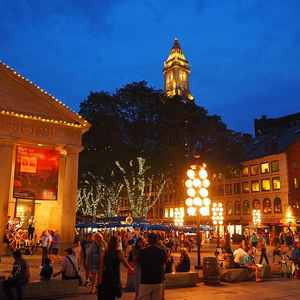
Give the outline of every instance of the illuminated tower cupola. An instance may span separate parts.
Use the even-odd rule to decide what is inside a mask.
[[[181,96],[185,101],[194,101],[194,96],[190,93],[189,82],[189,76],[190,70],[189,63],[186,59],[181,48],[177,38],[176,37],[174,43],[168,58],[166,62],[164,62],[164,68],[163,73],[165,77],[164,80],[164,90],[167,95],[171,97],[177,95]]]

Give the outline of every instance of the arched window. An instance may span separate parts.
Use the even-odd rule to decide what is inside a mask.
[[[255,210],[260,209],[260,201],[258,199],[255,199],[254,201],[253,199],[252,206],[253,211],[255,208]]]
[[[170,208],[170,218],[174,218],[174,212],[173,208]]]
[[[233,215],[233,205],[231,201],[228,201],[226,205],[226,211],[227,215]]]
[[[163,208],[160,208],[160,214],[159,218],[162,219],[163,217]]]
[[[265,198],[263,201],[263,213],[266,214],[270,214],[272,213],[271,200],[269,198]]]
[[[247,200],[246,199],[243,203],[243,214],[246,215],[250,215],[250,202]]]
[[[234,206],[234,214],[236,215],[240,215],[241,213],[241,208],[240,201],[235,201]]]
[[[274,200],[274,212],[277,213],[282,213],[282,208],[281,199],[278,197],[277,196]]]
[[[167,218],[169,217],[168,211],[168,208],[165,208],[165,216],[164,214],[165,218]]]

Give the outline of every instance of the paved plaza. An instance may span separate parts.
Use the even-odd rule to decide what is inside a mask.
[[[165,299],[170,300],[181,300],[212,299],[216,297],[219,299],[299,299],[300,295],[300,280],[284,278],[274,276],[259,283],[254,281],[239,283],[223,283],[219,286],[205,286],[202,282],[197,285],[197,287],[166,290]],[[40,250],[39,253],[33,256],[24,256],[24,258],[28,260],[30,266],[31,280],[38,280],[40,271],[39,266],[41,261]],[[68,300],[83,299],[88,300],[97,299],[97,296],[90,293],[91,287],[80,286],[79,289],[79,293],[78,297],[63,298]],[[0,274],[7,276],[11,271],[11,267],[14,260],[10,257],[2,257],[2,262],[0,265]],[[201,257],[213,256],[214,247],[206,248],[202,250]],[[127,300],[134,300],[134,293],[124,290],[122,299]],[[124,287],[126,283],[126,270],[121,264],[121,279]],[[196,264],[196,252],[192,253],[190,253],[191,263],[191,269]],[[60,264],[58,259],[53,266],[55,272],[60,271]],[[272,248],[270,246],[267,252],[271,263],[272,261]],[[179,253],[173,254],[176,263],[179,259]],[[83,271],[80,272],[84,280],[85,278]],[[256,262],[260,258],[256,254]],[[52,280],[62,280],[59,278],[55,278]],[[200,277],[203,275],[200,270]]]

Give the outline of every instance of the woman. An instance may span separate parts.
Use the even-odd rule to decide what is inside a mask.
[[[97,285],[99,285],[101,281],[100,280],[100,270],[101,256],[103,252],[104,254],[105,248],[102,235],[100,233],[96,233],[94,238],[94,242],[90,248],[87,256],[87,260],[90,272],[91,272],[92,276],[92,288],[91,293],[94,294],[96,290],[96,279],[97,281]]]
[[[176,271],[179,272],[189,272],[190,270],[190,260],[188,256],[188,253],[186,248],[181,248],[181,254],[179,262],[176,266]]]
[[[222,268],[227,269],[233,269],[234,267],[234,258],[232,250],[229,248],[225,248],[225,252],[223,256]]]
[[[137,257],[141,249],[144,248],[144,242],[142,238],[140,236],[136,241],[135,245],[132,250],[132,253],[134,265],[135,284],[135,295],[136,295],[135,299],[139,298],[138,297],[138,295],[140,280],[140,271],[141,273],[140,265],[137,261]]]
[[[112,236],[109,241],[108,248],[101,256],[101,263],[100,282],[102,282],[103,289],[104,293],[104,300],[115,300],[117,296],[120,299],[122,292],[122,288],[120,280],[120,262],[122,261],[123,265],[129,270],[134,271],[130,266],[126,260],[123,252],[120,248],[120,236]],[[101,293],[102,292],[98,291],[98,299],[101,299]]]

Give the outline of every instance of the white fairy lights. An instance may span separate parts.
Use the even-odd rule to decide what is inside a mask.
[[[174,224],[177,226],[183,226],[184,220],[184,208],[182,207],[180,208],[175,208],[174,217]]]

